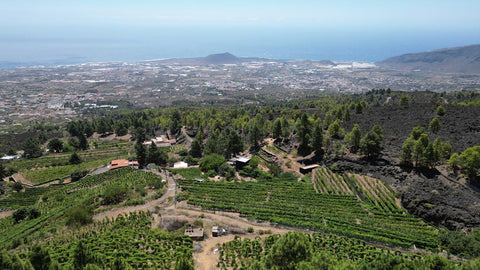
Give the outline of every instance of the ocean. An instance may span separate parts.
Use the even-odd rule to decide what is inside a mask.
[[[276,29],[271,31],[255,31],[251,29],[243,31],[241,29],[216,31],[190,31],[179,29],[174,30],[162,29],[158,31],[127,31],[123,33],[118,31],[111,35],[104,31],[88,35],[84,33],[78,36],[73,33],[62,35],[38,36],[20,35],[0,36],[0,68],[11,68],[17,66],[77,64],[90,62],[133,61],[173,58],[200,57],[218,53],[228,52],[240,57],[260,57],[274,59],[300,59],[346,61],[372,62],[407,53],[427,51],[442,48],[468,45],[480,43],[480,31],[475,34],[458,32],[449,34],[425,32],[381,33],[366,33],[359,31],[301,31]]]

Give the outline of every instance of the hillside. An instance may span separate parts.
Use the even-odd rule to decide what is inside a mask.
[[[387,68],[410,70],[415,70],[431,72],[460,73],[464,73],[471,74],[480,72],[480,45],[472,45],[469,46],[450,48],[436,50],[427,52],[413,53],[393,57],[377,63],[380,67]]]
[[[272,269],[274,246],[289,246],[283,241],[303,243],[311,254],[300,263],[313,266],[306,269],[323,269],[317,262],[329,258],[328,265],[349,264],[352,269],[386,269],[382,264],[402,265],[405,269],[433,269],[429,265],[441,263],[448,269],[467,267],[480,255],[479,171],[474,162],[480,155],[480,94],[472,91],[449,93],[417,92],[399,92],[379,88],[360,95],[326,95],[316,98],[304,97],[273,106],[230,106],[199,104],[188,107],[175,107],[92,114],[91,120],[70,121],[58,135],[62,144],[58,148],[55,139],[29,142],[24,149],[39,148],[41,156],[1,162],[2,176],[8,176],[0,184],[0,242],[5,248],[0,255],[10,260],[23,260],[25,264],[36,263],[32,254],[44,252],[59,269],[81,269],[91,263],[103,269],[123,264],[136,268],[179,269],[183,265],[204,269],[237,269],[258,265],[258,269]],[[118,158],[137,160],[140,167],[105,171],[105,163]],[[201,231],[206,238],[183,236],[191,226]],[[226,61],[235,57],[227,54],[209,57],[211,61]],[[168,143],[148,144],[149,140],[158,137],[170,139]],[[214,226],[224,228],[226,235],[213,236]],[[174,169],[180,160],[188,164],[189,168]],[[120,127],[130,130],[130,135],[118,136],[122,131]],[[432,129],[433,118],[441,123]],[[404,145],[415,145],[410,153]],[[71,161],[75,153],[81,161]],[[111,122],[118,127],[105,128]],[[47,147],[58,152],[46,151]],[[27,137],[18,135],[17,140]]]

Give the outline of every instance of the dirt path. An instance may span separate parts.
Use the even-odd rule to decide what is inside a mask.
[[[15,211],[16,210],[8,210],[6,211],[1,211],[0,214],[0,218],[4,218],[9,216],[13,214]]]
[[[202,270],[210,270],[217,269],[216,265],[218,264],[219,254],[214,250],[222,245],[222,244],[233,240],[236,234],[229,234],[224,236],[216,237],[211,237],[211,225],[220,225],[228,228],[231,230],[247,232],[246,231],[248,227],[252,227],[255,231],[252,233],[248,233],[240,234],[242,238],[248,237],[252,239],[259,235],[263,238],[271,234],[283,234],[287,232],[297,230],[293,228],[281,228],[275,227],[268,223],[263,223],[253,222],[241,217],[236,213],[221,212],[211,213],[206,213],[199,209],[183,208],[185,206],[180,206],[177,209],[178,212],[191,217],[198,217],[202,215],[205,229],[206,227],[207,238],[200,242],[196,242],[196,244],[201,246],[201,252],[194,253],[195,269]],[[260,235],[260,231],[268,232],[268,233]]]
[[[213,212],[208,212],[204,211],[200,208],[188,205],[184,202],[177,204],[168,201],[168,197],[174,197],[176,190],[176,184],[173,178],[167,172],[167,177],[162,172],[161,176],[166,178],[168,184],[166,193],[160,198],[146,203],[142,205],[121,207],[109,210],[99,213],[94,216],[94,220],[99,221],[107,218],[113,218],[121,214],[137,211],[144,211],[149,210],[153,212],[154,209],[159,210],[152,223],[152,227],[159,227],[162,219],[175,218],[187,219],[193,222],[194,220],[199,219],[203,220],[206,235],[206,239],[199,242],[195,242],[196,245],[201,247],[199,252],[194,252],[195,269],[206,270],[216,269],[219,253],[213,251],[223,243],[233,240],[236,233],[244,237],[253,238],[263,231],[262,238],[272,234],[283,234],[289,231],[298,230],[294,228],[281,228],[273,226],[267,222],[263,223],[252,221],[242,217],[238,213],[224,212],[219,211]],[[211,237],[211,226],[218,225],[227,228],[230,233],[226,236],[216,237]],[[249,226],[254,229],[254,233],[246,233]],[[159,209],[155,207],[164,206]]]
[[[29,180],[28,179],[24,177],[24,175],[20,173],[15,173],[17,174],[12,175],[15,180],[15,181],[20,182],[23,184],[34,185],[34,183]]]
[[[173,178],[168,175],[157,173],[159,172],[153,172],[166,178],[167,182],[167,191],[158,199],[150,201],[142,205],[128,206],[116,208],[102,212],[98,213],[99,214],[94,215],[93,219],[97,221],[101,221],[107,217],[110,218],[114,218],[121,214],[125,213],[129,213],[137,211],[141,211],[154,210],[155,206],[172,204],[166,200],[170,197],[174,198],[176,189],[176,184]]]

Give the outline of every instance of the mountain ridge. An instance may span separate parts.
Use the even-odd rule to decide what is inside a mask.
[[[473,45],[439,49],[431,51],[415,53],[410,53],[392,57],[376,63],[380,68],[389,68],[407,70],[412,70],[432,72],[455,73],[480,73],[480,44],[475,44]]]

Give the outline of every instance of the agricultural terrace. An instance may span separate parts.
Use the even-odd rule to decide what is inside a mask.
[[[461,264],[457,262],[449,261],[437,255],[430,255],[422,256],[415,254],[405,253],[399,250],[393,251],[373,246],[361,240],[333,234],[316,233],[310,234],[305,234],[293,232],[282,235],[271,235],[262,240],[258,235],[255,239],[243,238],[236,236],[232,241],[224,243],[218,246],[219,258],[216,268],[221,269],[268,269],[277,266],[290,266],[285,269],[330,269],[334,268],[349,269],[389,269],[393,268],[404,269],[454,269],[460,266],[464,269],[472,269],[470,263]]]
[[[36,209],[40,212],[40,216],[35,218],[28,218],[16,222],[12,216],[0,219],[0,246],[12,245],[17,246],[21,244],[18,240],[22,240],[25,244],[38,238],[55,236],[58,230],[64,227],[67,223],[75,225],[75,211],[80,212],[84,209],[88,213],[98,212],[116,206],[142,204],[149,200],[158,198],[164,193],[163,184],[161,177],[150,172],[136,171],[130,168],[124,168],[97,175],[87,177],[77,182],[68,185],[39,188],[28,188],[23,192],[15,192],[0,200],[0,209]]]
[[[322,170],[314,174],[323,176],[324,184],[314,184],[297,181],[297,176],[286,173],[272,179],[259,179],[255,182],[220,182],[210,181],[200,182],[193,180],[179,180],[178,183],[185,192],[179,196],[187,199],[189,204],[200,206],[205,209],[237,212],[250,218],[285,225],[348,236],[369,241],[384,243],[388,245],[409,247],[413,245],[433,249],[438,248],[438,233],[436,229],[428,225],[421,220],[408,214],[396,205],[390,191],[384,191],[380,181],[368,185],[380,187],[369,192],[365,192],[368,188],[364,182],[369,182],[371,178],[363,178],[351,175],[346,177],[356,178],[349,185],[345,177],[332,174],[327,178],[328,171]],[[363,197],[359,195],[354,194],[361,193]]]
[[[80,230],[66,231],[61,234],[57,234],[48,239],[47,237],[47,244],[50,248],[50,252],[53,259],[59,262],[60,266],[66,267],[73,264],[73,258],[72,254],[76,247],[81,241],[85,254],[95,254],[93,260],[97,265],[101,265],[103,269],[112,264],[116,258],[121,257],[129,265],[135,269],[172,269],[178,259],[183,259],[188,261],[190,265],[193,265],[193,241],[187,236],[176,234],[168,233],[159,229],[155,229],[149,228],[153,218],[149,212],[134,213],[125,216],[121,215],[113,220],[106,219],[101,222],[97,222]]]
[[[312,173],[312,182],[316,191],[323,194],[354,195],[371,211],[379,214],[388,213],[404,215],[405,211],[396,204],[394,191],[389,186],[379,179],[361,175],[348,173],[344,174],[339,174],[333,173],[329,168],[319,168]]]
[[[97,148],[85,151],[81,151],[77,153],[83,162],[79,164],[70,164],[69,160],[72,153],[63,153],[51,154],[34,159],[24,159],[13,161],[11,162],[11,166],[15,168],[30,182],[35,185],[47,183],[54,180],[58,180],[70,176],[73,172],[78,171],[90,170],[99,167],[104,166],[114,159],[127,158],[131,147],[131,143],[127,141],[116,141],[112,142],[103,142],[98,145]]]

